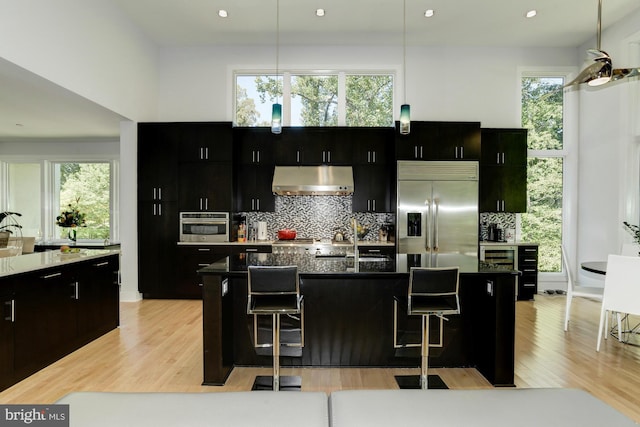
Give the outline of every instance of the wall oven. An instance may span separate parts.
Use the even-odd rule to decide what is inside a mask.
[[[228,242],[229,238],[230,224],[228,212],[180,212],[180,242]]]

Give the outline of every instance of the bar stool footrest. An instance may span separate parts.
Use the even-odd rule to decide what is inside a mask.
[[[420,379],[420,375],[399,375],[395,377],[396,381],[400,389],[421,389]],[[448,389],[448,387],[441,378],[440,376],[436,375],[428,375],[428,389]]]
[[[301,391],[301,376],[279,376],[280,383],[279,390],[282,391]],[[252,391],[273,391],[273,376],[256,376],[252,389]]]

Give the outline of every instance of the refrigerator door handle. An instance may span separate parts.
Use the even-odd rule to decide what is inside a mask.
[[[425,238],[426,236],[425,247],[426,251],[429,252],[431,251],[432,235],[432,228],[431,224],[432,214],[432,201],[428,198],[425,202],[426,208],[427,206],[425,217],[426,215],[426,223],[425,225],[426,229]]]
[[[433,204],[434,208],[433,227],[434,231],[433,246],[433,250],[434,252],[438,252],[439,248],[439,232],[438,234],[439,228],[438,220],[439,206],[439,199],[434,199]]]

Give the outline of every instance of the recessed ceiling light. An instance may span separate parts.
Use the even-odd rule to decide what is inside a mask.
[[[535,10],[531,10],[527,12],[525,16],[528,18],[532,18],[536,16],[537,15],[537,11]]]
[[[316,10],[316,16],[321,17],[325,16],[325,10],[321,8],[320,8]]]
[[[226,10],[222,9],[221,8],[218,12],[218,16],[222,18],[224,18],[228,17],[228,12]]]
[[[427,9],[425,12],[424,16],[427,17],[433,17],[434,15],[434,10],[432,9]]]

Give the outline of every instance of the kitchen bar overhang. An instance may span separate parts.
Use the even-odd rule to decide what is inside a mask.
[[[419,347],[406,346],[419,340],[420,317],[406,315],[406,307],[396,302],[406,300],[410,267],[427,265],[436,261],[439,266],[460,265],[460,315],[452,316],[445,323],[445,345],[431,352],[430,367],[474,367],[495,386],[514,386],[514,359],[516,278],[519,272],[478,263],[476,257],[456,254],[431,257],[402,254],[373,260],[350,257],[318,257],[307,254],[242,254],[227,257],[199,270],[203,284],[203,301],[204,385],[222,385],[234,366],[271,366],[271,355],[257,352],[253,345],[253,318],[247,314],[247,265],[298,265],[301,291],[305,302],[304,327],[304,346],[301,352],[281,358],[283,367],[418,367],[420,363]]]

